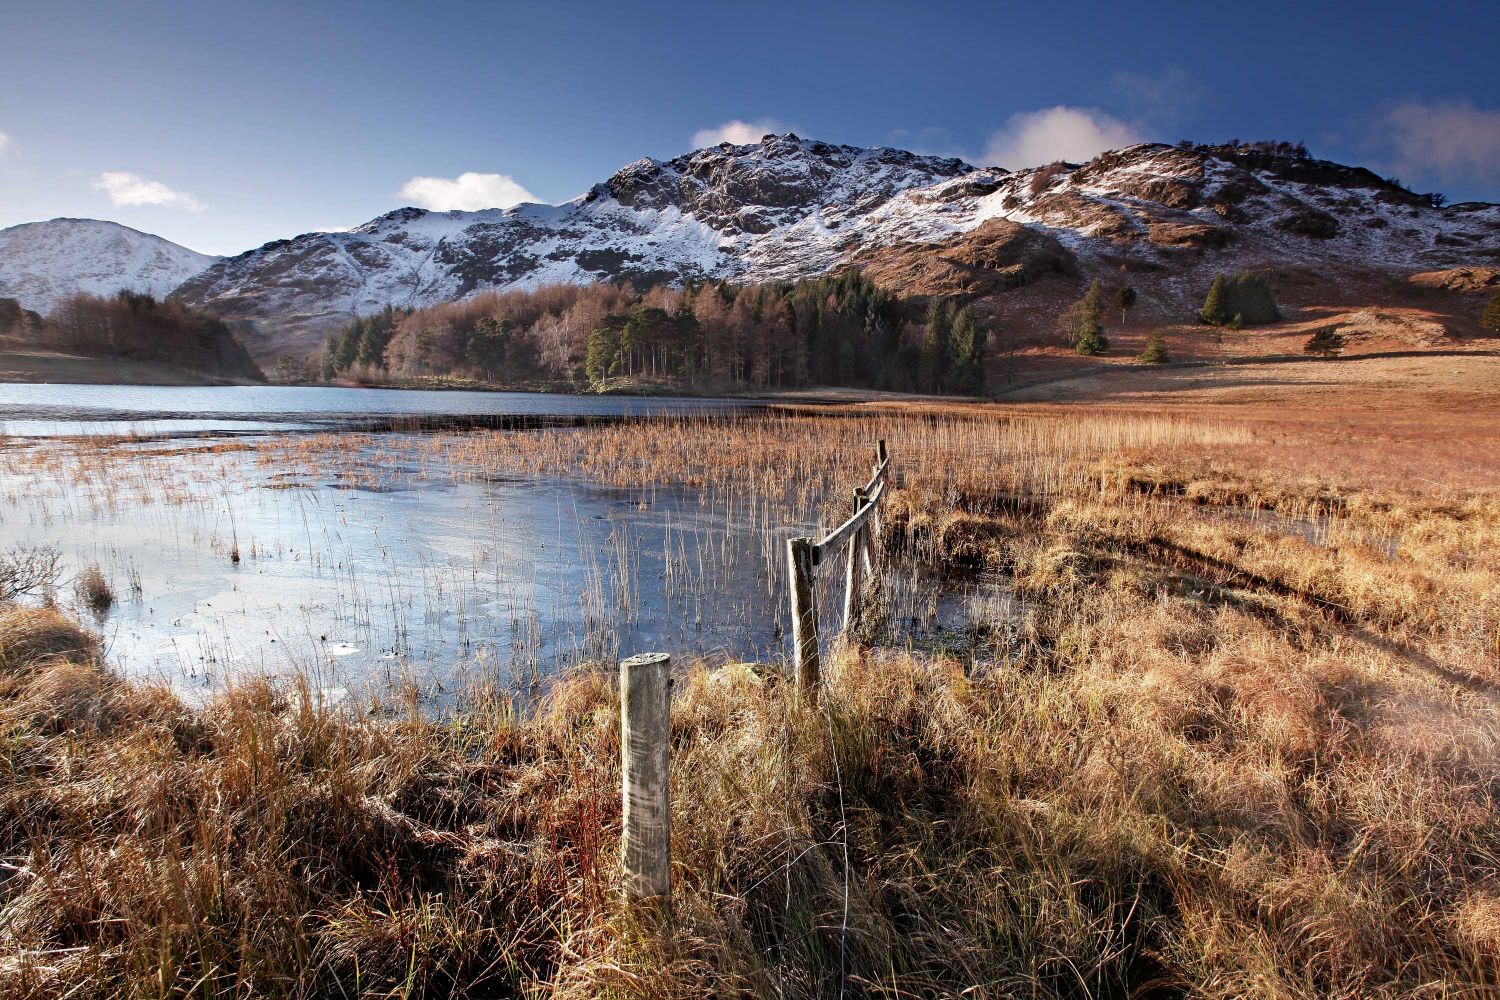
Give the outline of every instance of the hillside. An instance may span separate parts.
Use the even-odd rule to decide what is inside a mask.
[[[17,299],[22,307],[45,315],[70,296],[80,292],[108,296],[122,289],[164,297],[189,277],[203,270],[220,258],[195,252],[165,239],[108,221],[61,218],[0,229],[0,297]]]

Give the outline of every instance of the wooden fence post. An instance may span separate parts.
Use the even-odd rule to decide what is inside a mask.
[[[864,541],[868,530],[867,526],[861,526],[849,541],[846,572],[846,587],[842,628],[847,631],[856,626],[861,610],[864,565],[868,558]],[[853,513],[858,514],[869,501],[862,488],[854,488]]]
[[[819,639],[815,596],[813,550],[812,538],[792,538],[788,542],[788,569],[792,616],[792,630],[795,671],[798,685],[804,691],[817,689],[820,680]]]
[[[624,890],[627,901],[636,902],[652,898],[670,901],[669,729],[670,709],[670,657],[666,653],[645,653],[621,661],[621,732],[623,819],[622,864]]]

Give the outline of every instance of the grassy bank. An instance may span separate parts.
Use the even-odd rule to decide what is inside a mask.
[[[927,996],[1481,997],[1500,994],[1500,516],[1490,418],[1411,412],[918,408],[891,404],[848,416],[790,409],[725,426],[705,419],[645,427],[439,436],[422,445],[428,461],[476,472],[570,473],[605,482],[682,482],[712,491],[743,490],[792,507],[831,495],[829,517],[868,470],[868,441],[886,436],[901,474],[888,514],[887,550],[954,572],[980,568],[1005,576],[1025,610],[977,629],[957,654],[881,649],[882,623],[833,656],[823,703],[799,702],[770,669],[682,665],[673,702],[674,909],[669,923],[632,917],[618,905],[619,719],[613,669],[580,670],[556,682],[535,712],[514,713],[507,692],[471,690],[451,719],[433,720],[409,703],[324,707],[307,691],[246,684],[199,710],[110,674],[90,633],[59,612],[10,608],[0,616],[0,729],[6,734],[0,821],[0,979],[15,996]],[[266,447],[267,462],[336,460],[313,438]]]
[[[180,385],[259,385],[251,380],[188,370],[156,362],[92,357],[28,349],[0,350],[0,383],[116,384],[173,386]]]

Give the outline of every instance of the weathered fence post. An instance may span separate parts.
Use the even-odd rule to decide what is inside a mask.
[[[819,640],[814,581],[814,552],[812,538],[792,538],[788,542],[788,567],[792,617],[792,630],[795,672],[799,687],[805,691],[817,689],[820,678]]]
[[[864,541],[868,530],[867,526],[861,526],[850,540],[847,560],[843,626],[846,631],[856,626],[861,610],[861,594],[863,583],[863,571],[868,558]],[[869,501],[863,489],[854,488],[853,513],[857,515]]]
[[[885,439],[878,439],[876,444],[877,460],[872,472],[872,478],[877,475],[885,464],[888,456]],[[877,542],[882,538],[883,528],[880,513],[878,509],[871,515],[871,531],[869,537],[873,537]]]
[[[624,890],[627,901],[635,902],[653,898],[670,901],[669,731],[670,705],[670,656],[664,653],[645,653],[628,658],[620,663],[623,821],[622,864]]]

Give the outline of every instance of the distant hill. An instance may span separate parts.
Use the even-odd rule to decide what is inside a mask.
[[[221,258],[198,253],[162,238],[111,222],[87,219],[61,218],[0,229],[0,297],[13,298],[24,308],[44,314],[51,312],[61,301],[78,292],[109,296],[122,289],[164,297],[188,278]]]

